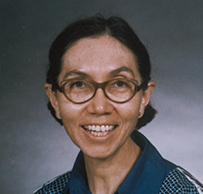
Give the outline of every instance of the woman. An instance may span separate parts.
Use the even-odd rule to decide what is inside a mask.
[[[45,184],[35,192],[35,194],[44,193],[94,193],[92,194],[134,193],[138,194],[143,193],[151,194],[164,193],[201,193],[202,189],[197,181],[192,180],[185,170],[163,159],[150,142],[141,134],[137,130],[152,120],[157,112],[149,104],[151,95],[155,87],[155,83],[151,80],[150,75],[151,69],[149,57],[146,49],[130,27],[123,19],[116,17],[111,17],[107,19],[100,16],[95,16],[73,23],[63,30],[53,43],[50,49],[49,58],[49,68],[45,88],[46,93],[50,100],[48,106],[52,114],[65,128],[68,134],[72,140],[81,150],[77,158],[72,171],[68,172]]]

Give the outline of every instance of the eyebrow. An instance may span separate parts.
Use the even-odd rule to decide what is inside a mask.
[[[135,72],[131,71],[133,70],[125,66],[123,66],[110,72],[110,75],[113,77],[118,74],[122,72],[130,72],[128,73],[132,74],[133,78],[134,76],[135,78],[134,73]],[[73,70],[68,72],[67,72],[64,77],[64,79],[72,75],[77,75],[89,78],[90,78],[92,77],[87,74],[83,72],[77,70]]]
[[[73,70],[71,71],[66,73],[64,77],[64,79],[72,75],[80,75],[81,76],[90,78],[91,77],[87,74],[83,72],[77,70]]]
[[[134,78],[135,76],[133,71],[131,71],[133,70],[125,66],[123,66],[119,68],[115,70],[114,70],[111,72],[110,73],[112,77],[122,72],[127,72],[131,73]]]

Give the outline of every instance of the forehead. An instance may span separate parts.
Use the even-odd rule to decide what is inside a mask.
[[[103,35],[103,36],[91,38],[85,38],[78,41],[67,50],[63,57],[62,62],[62,69],[61,74],[65,74],[69,71],[80,71],[88,74],[92,74],[91,76],[97,75],[97,78],[103,77],[109,73],[114,70],[122,67],[126,67],[132,70],[135,75],[140,76],[137,67],[137,63],[134,55],[131,50],[130,50],[124,45],[114,38],[107,35]]]

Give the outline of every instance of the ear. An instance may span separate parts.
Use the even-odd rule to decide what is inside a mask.
[[[151,95],[153,92],[155,88],[155,84],[156,86],[155,82],[152,81],[148,83],[148,88],[145,90],[143,92],[141,101],[140,112],[139,118],[141,118],[143,116],[145,109],[145,108],[148,104],[150,100],[151,96]]]
[[[59,119],[61,119],[59,105],[57,95],[55,91],[52,91],[52,85],[50,84],[45,84],[44,87],[46,93],[51,103],[51,104],[55,111],[56,117]]]

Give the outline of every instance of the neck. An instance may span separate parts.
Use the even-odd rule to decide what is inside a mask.
[[[105,193],[106,194],[110,194],[114,193],[125,178],[135,163],[138,158],[140,154],[140,149],[130,138],[130,141],[125,143],[126,145],[127,146],[123,145],[122,148],[112,155],[107,158],[102,159],[98,159],[87,157],[89,156],[84,155],[86,171],[90,190],[91,190],[91,193],[96,194],[101,194]]]

